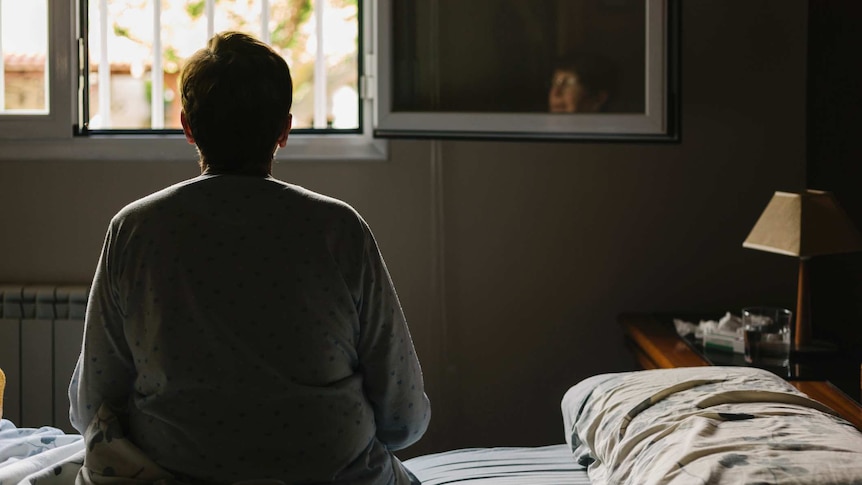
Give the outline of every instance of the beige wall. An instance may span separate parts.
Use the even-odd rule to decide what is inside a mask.
[[[587,375],[633,368],[614,317],[623,310],[736,310],[743,305],[762,302],[793,305],[796,263],[790,258],[743,249],[740,244],[774,190],[797,190],[805,186],[805,107],[806,2],[686,0],[683,11],[683,136],[681,144],[619,144],[393,141],[388,162],[281,163],[274,175],[348,201],[364,214],[377,235],[402,299],[425,371],[435,411],[428,437],[404,456],[456,447],[558,443],[563,440],[559,401],[568,387]],[[166,185],[195,175],[195,164],[31,161],[0,163],[0,281],[77,282],[90,280],[109,217],[127,202]]]

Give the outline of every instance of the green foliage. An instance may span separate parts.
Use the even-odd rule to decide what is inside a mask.
[[[197,1],[187,2],[185,9],[188,14],[192,19],[196,19],[200,17],[204,13],[206,4],[205,0],[201,0]]]
[[[283,20],[280,20],[272,31],[270,41],[273,46],[276,46],[282,49],[290,48],[292,44],[292,39],[288,38],[288,33],[287,22]]]
[[[296,25],[300,25],[304,23],[308,20],[312,13],[312,5],[311,0],[301,0],[297,8],[297,13],[295,23]]]
[[[166,73],[175,73],[179,71],[179,66],[181,65],[182,61],[175,47],[171,46],[167,46],[164,50],[163,54],[164,60],[163,68]]]
[[[312,4],[311,0],[294,0],[293,2],[284,2],[288,7],[274,11],[273,19],[277,22],[270,36],[270,43],[281,50],[294,48],[298,40],[297,34],[301,25],[305,23],[311,16],[313,12]]]
[[[180,63],[181,59],[178,54],[176,48],[172,46],[168,46],[165,50],[164,55],[165,60],[172,62]]]
[[[120,26],[117,22],[113,23],[113,30],[115,35],[120,37],[124,37],[131,38],[131,33],[129,29],[121,26]]]

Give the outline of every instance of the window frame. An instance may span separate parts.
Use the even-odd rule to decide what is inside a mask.
[[[377,32],[380,49],[379,84],[375,136],[387,138],[422,138],[488,140],[610,141],[623,142],[676,142],[680,141],[679,118],[679,36],[680,26],[679,11],[681,0],[645,0],[646,15],[645,90],[645,113],[613,113],[565,115],[548,113],[512,113],[409,111],[393,111],[393,82],[392,64],[383,60],[392,59],[392,29],[381,29]],[[392,6],[396,0],[379,0],[378,12],[380,25],[393,25]]]
[[[63,137],[65,135],[70,135],[73,121],[71,92],[64,92],[63,86],[71,87],[71,57],[72,45],[67,45],[63,40],[71,38],[71,28],[74,22],[71,9],[71,2],[47,0],[48,24],[47,63],[48,89],[46,89],[48,114],[0,114],[0,139],[28,140]]]
[[[0,160],[101,160],[124,161],[188,161],[197,159],[195,148],[187,142],[180,132],[168,131],[140,134],[121,133],[115,134],[94,133],[83,136],[74,135],[82,124],[82,110],[78,109],[78,90],[82,85],[80,76],[87,74],[82,69],[83,42],[79,22],[83,13],[80,0],[48,0],[49,32],[48,48],[49,64],[48,114],[32,115],[28,114],[0,115]],[[362,128],[360,133],[333,133],[313,134],[301,129],[291,135],[287,145],[276,153],[276,161],[307,160],[355,160],[379,161],[388,159],[388,141],[373,138],[374,91],[370,88],[373,84],[368,66],[373,65],[376,45],[373,22],[376,6],[376,0],[360,0],[362,4],[360,10],[359,75]]]

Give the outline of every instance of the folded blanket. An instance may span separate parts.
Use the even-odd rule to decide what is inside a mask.
[[[711,484],[770,483],[821,484],[862,483],[862,433],[823,405],[810,399],[776,375],[761,369],[741,367],[698,367],[642,371],[594,376],[572,387],[563,398],[562,405],[567,442],[579,463],[587,465],[591,481],[596,484],[676,484],[707,483]]]

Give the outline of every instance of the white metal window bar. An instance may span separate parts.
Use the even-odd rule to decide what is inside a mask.
[[[151,71],[151,83],[152,87],[151,106],[151,129],[164,129],[164,81],[161,34],[161,0],[152,1],[153,7],[153,61]]]
[[[0,113],[6,112],[5,103],[5,52],[3,48],[3,30],[2,26],[3,20],[3,0],[0,0]]]
[[[99,90],[98,89],[99,101],[99,112],[102,127],[107,127],[111,126],[111,95],[110,84],[111,80],[110,63],[108,55],[108,15],[107,0],[100,0],[99,7],[99,32],[100,52],[98,76]]]
[[[269,44],[271,38],[269,26],[269,0],[261,0],[261,30],[260,37],[263,43]]]
[[[315,19],[315,27],[316,47],[314,73],[314,104],[313,127],[317,129],[327,128],[327,115],[326,84],[327,80],[323,30],[324,32],[324,4],[325,0],[314,0],[313,4]]]

